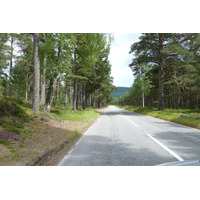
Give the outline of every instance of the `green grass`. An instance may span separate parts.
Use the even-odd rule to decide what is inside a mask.
[[[99,115],[96,111],[95,109],[89,108],[85,110],[78,111],[74,111],[63,107],[53,107],[50,113],[45,112],[47,115],[54,119],[69,120],[75,121],[79,121],[87,119],[91,119],[95,118]]]
[[[94,109],[90,108],[83,110],[74,111],[69,108],[67,108],[63,106],[58,106],[52,107],[51,112],[42,111],[43,109],[41,106],[41,112],[37,115],[32,112],[32,105],[29,103],[12,97],[8,97],[0,96],[0,129],[1,129],[7,132],[15,133],[19,135],[24,132],[24,124],[25,122],[29,122],[30,120],[35,118],[40,117],[41,121],[45,121],[45,115],[46,115],[53,119],[58,120],[64,120],[79,121],[87,119],[93,119],[99,116],[98,112]]]
[[[184,125],[200,129],[200,119],[195,118],[195,117],[200,116],[200,113],[198,109],[166,109],[163,111],[158,111],[157,108],[142,107],[128,106],[120,106],[121,108],[132,111],[140,113],[154,117],[162,119],[173,122]]]
[[[23,144],[19,144],[18,147],[20,148],[24,148],[26,146]]]

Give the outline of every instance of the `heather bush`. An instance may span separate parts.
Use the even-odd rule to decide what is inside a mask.
[[[11,141],[17,140],[19,138],[19,134],[18,136],[17,134],[4,131],[0,130],[0,141],[8,140]]]

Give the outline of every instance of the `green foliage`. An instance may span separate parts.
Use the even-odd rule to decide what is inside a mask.
[[[162,33],[145,33],[140,37],[140,41],[131,45],[130,53],[134,55],[134,57],[130,66],[135,76],[136,76],[135,81],[130,92],[120,99],[120,104],[137,105],[141,105],[142,100],[141,96],[144,96],[143,100],[147,106],[157,106],[161,110],[165,108],[198,108],[200,105],[200,84],[199,80],[200,72],[200,53],[199,55],[200,47],[200,34],[194,33],[168,33],[170,34]],[[141,69],[143,65],[147,70]]]
[[[67,120],[78,121],[83,120],[96,118],[96,117],[100,115],[97,113],[95,109],[89,108],[83,111],[74,111],[70,109],[64,108],[66,107],[57,106],[55,107],[53,107],[50,113],[46,112],[45,113],[49,116],[54,119]]]
[[[26,146],[23,144],[19,144],[18,147],[20,148],[24,148]]]
[[[111,94],[113,90],[112,79],[110,76],[111,68],[108,58],[112,36],[111,34],[97,33],[39,33],[39,51],[41,82],[45,88],[45,96],[41,86],[40,92],[43,93],[41,102],[45,107],[49,103],[50,106],[55,105],[62,105],[71,106],[75,98],[72,93],[77,92],[76,100],[80,102],[80,97],[85,95],[84,99],[85,107],[94,105],[97,106],[97,100],[99,105],[107,104],[112,98]],[[33,43],[32,34],[26,33],[15,34],[14,32],[10,34],[0,34],[0,93],[5,96],[9,95],[18,98],[22,98],[30,102],[32,101],[33,93]],[[94,102],[86,103],[89,102],[89,98],[94,98]],[[83,86],[85,86],[85,92],[81,91]],[[75,89],[74,83],[78,83]],[[13,62],[11,69],[10,66],[11,62]],[[71,95],[68,99],[65,97]],[[46,99],[46,103],[45,105],[44,99]],[[11,44],[13,40],[13,47]]]
[[[25,112],[23,110],[19,105],[23,103],[22,102],[21,100],[7,97],[4,97],[0,96],[0,116],[3,117],[9,115],[15,116],[17,117],[21,117],[25,115]]]
[[[4,131],[7,131],[13,133],[20,134],[20,131],[23,127],[24,122],[27,122],[29,119],[30,118],[26,112],[27,106],[28,105],[29,107],[31,106],[24,102],[22,100],[9,97],[4,97],[0,96],[0,125]]]
[[[152,82],[149,77],[149,70],[145,65],[141,65],[136,67],[139,69],[140,73],[136,75],[136,77],[132,86],[129,91],[122,96],[119,100],[119,104],[124,105],[122,104],[133,105],[140,105],[142,106],[145,96],[149,95],[150,92],[153,87]]]

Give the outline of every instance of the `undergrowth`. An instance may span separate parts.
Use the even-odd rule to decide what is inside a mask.
[[[92,119],[98,116],[98,113],[94,110],[96,109],[88,108],[84,110],[80,110],[74,111],[68,108],[63,107],[59,106],[52,108],[50,113],[44,111],[48,116],[54,119],[66,120],[77,121],[83,120],[86,119]]]
[[[39,156],[50,149],[59,147],[64,142],[68,145],[72,145],[73,141],[75,141],[94,120],[100,115],[96,110],[91,108],[83,110],[74,111],[70,109],[65,107],[59,106],[52,107],[51,112],[44,111],[43,106],[40,106],[40,112],[36,114],[32,112],[32,105],[27,102],[13,98],[0,96],[0,165],[29,165]],[[48,163],[53,163],[57,159],[55,154],[52,161],[50,157]]]

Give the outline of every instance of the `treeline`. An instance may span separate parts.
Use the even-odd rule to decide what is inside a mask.
[[[129,53],[133,55],[132,63],[129,65],[134,73],[135,79],[130,91],[125,94],[119,101],[120,104],[125,104],[129,105],[153,107],[157,106],[159,110],[163,110],[166,108],[199,108],[200,104],[200,34],[196,33],[147,33],[141,35],[139,42],[132,44]]]
[[[39,105],[43,105],[46,110],[50,111],[52,105],[64,105],[73,108],[73,110],[77,110],[79,104],[84,109],[90,106],[96,107],[100,107],[108,103],[112,98],[111,94],[114,88],[112,84],[111,70],[111,66],[109,62],[108,57],[112,40],[112,35],[100,33],[50,33],[30,34],[26,33],[16,34],[0,33],[0,94],[6,96],[11,96],[23,99],[33,102],[33,112],[39,112]]]

